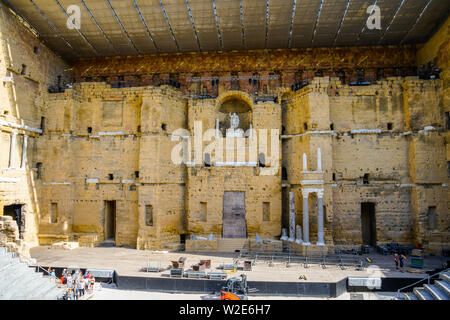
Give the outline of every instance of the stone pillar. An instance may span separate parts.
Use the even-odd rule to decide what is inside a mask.
[[[220,137],[220,132],[219,123],[219,119],[216,118],[216,129],[215,127],[216,133],[216,138]]]
[[[287,232],[286,228],[282,228],[282,235],[280,239],[281,240],[288,240]]]
[[[321,172],[322,170],[322,159],[321,150],[319,147],[317,150],[317,171]]]
[[[303,153],[303,171],[307,171],[307,157],[305,153]]]
[[[303,243],[302,236],[302,227],[299,225],[297,225],[296,228],[296,240],[295,242],[299,244],[302,244]]]
[[[317,192],[318,200],[318,238],[317,245],[325,245],[324,240],[324,221],[323,202],[323,190]]]
[[[11,136],[10,153],[9,162],[9,166],[10,168],[14,168],[15,154],[15,148],[16,142],[17,132],[12,132]]]
[[[26,165],[27,153],[27,140],[28,136],[26,135],[24,135],[23,143],[22,158],[21,168],[24,169],[25,169]]]
[[[289,192],[289,241],[295,241],[295,196],[294,192]]]
[[[305,245],[309,245],[309,205],[308,200],[309,192],[307,191],[302,191],[303,197],[303,242]]]

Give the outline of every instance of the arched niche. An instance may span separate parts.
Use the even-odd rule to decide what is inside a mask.
[[[236,113],[239,118],[239,123],[238,128],[243,130],[245,132],[250,128],[250,124],[252,124],[253,118],[253,105],[251,97],[247,94],[243,92],[239,91],[230,91],[225,93],[218,97],[216,105],[217,114],[215,118],[219,119],[219,127],[221,132],[225,137],[226,129],[231,128],[230,118],[230,114]]]

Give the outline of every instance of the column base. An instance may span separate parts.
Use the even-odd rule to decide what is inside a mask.
[[[323,242],[317,242],[316,245],[321,246],[325,246],[325,243]]]
[[[303,245],[311,245],[311,243],[309,242],[302,242]]]
[[[303,244],[303,241],[299,239],[298,239],[294,241],[296,242],[295,243],[299,244]]]
[[[289,238],[288,241],[293,242],[295,241],[295,238]]]

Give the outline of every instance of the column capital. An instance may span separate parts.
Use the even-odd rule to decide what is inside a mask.
[[[323,198],[324,192],[323,188],[322,190],[318,190],[317,193],[318,198]]]
[[[302,190],[302,194],[303,198],[308,198],[309,196],[310,191],[308,190]]]

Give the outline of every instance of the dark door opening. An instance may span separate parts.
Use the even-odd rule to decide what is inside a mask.
[[[223,238],[246,238],[247,236],[245,214],[245,192],[224,192],[223,203],[223,223],[222,234]]]
[[[361,204],[361,219],[362,237],[362,241],[364,245],[376,246],[377,241],[376,238],[376,226],[375,207],[375,203],[367,202]]]
[[[107,240],[115,240],[116,226],[116,201],[105,201],[104,208],[104,239]]]
[[[25,224],[25,217],[22,213],[22,204],[16,204],[12,205],[8,205],[3,207],[3,215],[11,216],[13,219],[17,224],[19,232],[19,235],[20,239],[23,239],[23,236]]]

